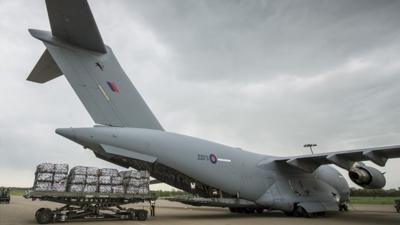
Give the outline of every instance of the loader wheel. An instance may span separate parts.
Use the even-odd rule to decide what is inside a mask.
[[[233,207],[230,207],[229,210],[231,213],[238,213],[238,209]]]
[[[343,203],[342,202],[339,206],[339,211],[346,211],[344,212],[348,211],[348,207],[347,204]]]
[[[130,208],[129,207],[126,211],[127,214],[129,219],[131,220],[135,220],[136,218],[136,214],[134,210],[135,209]]]
[[[37,210],[35,214],[35,219],[37,219],[39,212],[43,210],[45,208],[41,208]]]
[[[244,211],[246,214],[250,214],[254,213],[255,209],[253,208],[245,208]]]
[[[52,222],[53,220],[53,214],[51,210],[47,208],[42,208],[37,211],[35,216],[36,216],[37,223],[42,224],[47,224]]]
[[[262,208],[257,208],[255,211],[259,214],[263,213],[264,211],[264,209]]]
[[[137,220],[141,221],[145,221],[147,218],[147,214],[149,213],[145,210],[138,210],[136,214],[136,216]]]
[[[294,216],[294,212],[292,211],[283,211],[284,215],[287,216],[291,217]]]
[[[297,217],[305,217],[309,218],[310,216],[310,215],[303,207],[299,206],[297,206],[294,211],[294,216]]]

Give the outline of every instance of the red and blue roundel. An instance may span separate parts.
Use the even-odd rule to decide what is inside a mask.
[[[216,164],[218,160],[215,154],[210,154],[209,158],[211,163],[215,164],[215,162]]]

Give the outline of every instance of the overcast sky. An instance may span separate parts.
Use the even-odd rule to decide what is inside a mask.
[[[309,153],[302,146],[306,143],[317,143],[316,152],[322,152],[400,144],[400,1],[351,0],[321,1],[202,1],[196,0],[167,1],[98,0],[89,2],[105,43],[112,47],[122,66],[166,130],[202,138],[260,153],[283,156]],[[92,126],[94,123],[63,76],[43,85],[29,82],[25,80],[45,48],[43,44],[28,34],[27,28],[50,30],[44,0],[0,0],[0,75],[2,79],[0,103],[0,186],[31,186],[36,165],[42,162],[65,162],[70,164],[120,168],[96,158],[91,152],[53,132],[58,127]],[[387,188],[400,187],[400,159],[392,159],[383,170],[387,176]]]

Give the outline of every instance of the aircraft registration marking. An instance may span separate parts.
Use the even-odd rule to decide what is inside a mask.
[[[219,158],[214,154],[207,155],[203,154],[198,154],[198,155],[197,159],[203,161],[209,161],[214,164],[216,164],[218,162],[231,162],[231,160],[229,159]]]

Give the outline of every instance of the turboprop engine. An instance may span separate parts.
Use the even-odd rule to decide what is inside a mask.
[[[378,170],[372,167],[371,167],[364,165],[357,165],[355,166],[349,170],[349,176],[352,181],[358,185],[364,188],[371,189],[377,189],[382,188],[385,186],[386,182],[385,176]]]

